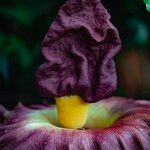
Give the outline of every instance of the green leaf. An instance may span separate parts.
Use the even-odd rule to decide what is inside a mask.
[[[31,65],[32,59],[32,54],[27,47],[23,41],[14,35],[12,35],[8,37],[8,40],[7,47],[5,47],[3,54],[4,55],[8,57],[9,56],[13,55],[15,57],[16,63],[20,64],[21,68],[24,69],[25,69]]]
[[[31,12],[31,10],[25,7],[2,7],[0,10],[1,13],[5,14],[5,16],[14,18],[16,21],[17,22],[21,23],[19,24],[27,25],[31,25],[34,19],[34,13]]]
[[[147,24],[141,19],[137,18],[132,18],[129,22],[129,29],[132,29],[133,32],[132,35],[133,40],[136,45],[143,45],[147,43],[149,39],[149,34],[147,33],[149,33]]]
[[[147,10],[150,12],[150,0],[144,0],[144,1],[146,5]]]
[[[12,36],[10,40],[10,42],[13,47],[13,51],[18,59],[19,64],[20,62],[21,67],[25,69],[26,68],[30,66],[31,62],[31,56],[30,52],[26,46],[23,42],[24,41],[22,41],[18,38],[16,36]]]

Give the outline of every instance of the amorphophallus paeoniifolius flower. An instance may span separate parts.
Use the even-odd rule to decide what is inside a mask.
[[[76,128],[82,128],[86,121],[88,112],[89,106],[88,102],[95,102],[107,97],[111,95],[115,91],[117,83],[116,71],[114,62],[113,57],[120,51],[121,43],[118,31],[110,22],[110,16],[99,0],[68,0],[60,9],[58,15],[55,20],[50,27],[48,32],[45,37],[42,43],[42,53],[45,59],[44,64],[40,66],[37,72],[37,84],[41,92],[44,96],[51,97],[55,97],[58,114],[60,123],[63,127]]]
[[[116,87],[117,81],[115,65],[113,59],[120,49],[121,44],[118,32],[116,28],[109,21],[110,17],[106,10],[102,5],[99,0],[68,0],[61,8],[56,19],[50,28],[42,43],[42,52],[46,62],[41,66],[37,72],[37,79],[38,87],[45,96],[51,97],[55,97],[57,105],[43,104],[26,107],[20,104],[10,111],[0,105],[0,148],[3,150],[93,150],[97,149],[106,150],[143,150],[149,150],[150,146],[150,102],[144,100],[136,101],[120,97],[115,97],[105,98],[112,94]]]

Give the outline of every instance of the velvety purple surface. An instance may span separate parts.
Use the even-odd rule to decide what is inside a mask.
[[[42,43],[42,53],[45,59],[44,64],[40,66],[37,72],[37,80],[38,86],[40,90],[44,96],[53,97],[57,97],[61,96],[74,94],[79,95],[88,102],[92,102],[100,100],[111,95],[113,91],[115,91],[117,82],[116,71],[114,62],[113,57],[117,54],[120,49],[121,44],[118,32],[116,28],[109,22],[110,16],[99,0],[69,0],[61,7],[56,19],[50,27],[49,30]]]
[[[55,106],[45,105],[36,105],[33,107],[26,107],[20,104],[13,110],[9,111],[3,108],[5,107],[0,107],[0,116],[3,116],[4,120],[0,125],[0,149],[3,150],[149,150],[150,146],[150,102],[146,101],[132,101],[125,98],[115,97],[111,97],[113,98],[106,99],[92,105],[99,105],[104,104],[110,109],[115,107],[117,111],[122,111],[122,115],[111,127],[104,129],[73,130],[55,127],[51,126],[49,119],[45,119],[53,117],[49,114],[47,118],[43,112],[43,110],[52,110]],[[36,118],[34,113],[39,113]]]

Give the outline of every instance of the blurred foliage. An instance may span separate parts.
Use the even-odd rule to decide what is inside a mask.
[[[144,1],[146,5],[147,10],[150,12],[150,0],[144,0]]]
[[[42,57],[40,51],[40,44],[48,29],[50,25],[55,18],[59,9],[66,0],[39,0],[35,1],[31,0],[0,0],[0,16],[1,20],[0,27],[0,102],[8,106],[6,107],[13,107],[19,100],[26,104],[35,103],[42,101],[39,92],[36,87],[35,78],[35,73],[38,66],[43,62]],[[129,56],[132,50],[139,51],[149,59],[150,39],[150,14],[146,11],[145,6],[142,0],[138,0],[129,1],[131,0],[122,1],[116,0],[110,1],[106,0],[102,0],[103,3],[108,10],[112,17],[112,22],[116,25],[119,30],[122,41],[123,46],[123,50],[129,52]],[[148,92],[140,94],[136,92],[127,91],[123,84],[120,81],[118,90],[116,94],[119,95],[129,95],[135,97],[144,98],[148,98],[150,95],[150,93]],[[122,53],[116,57],[117,65],[119,67],[123,60],[126,59]],[[147,67],[150,65],[148,60],[142,67]],[[118,70],[119,76],[119,82],[122,77],[120,72],[123,72]],[[149,71],[145,73],[150,75]],[[137,73],[133,71],[132,74]]]
[[[50,0],[52,1],[46,0],[45,1],[39,0],[35,1],[31,0],[0,0],[0,16],[1,20],[0,27],[0,103],[7,104],[7,107],[13,107],[18,101],[22,101],[26,104],[39,102],[41,98],[40,97],[39,93],[36,88],[35,77],[35,73],[37,68],[42,62],[42,57],[40,53],[40,44],[52,21],[53,21],[57,14],[59,7],[63,4],[63,0]]]
[[[130,96],[129,97],[133,96],[133,95],[137,97],[137,98],[143,96],[146,98],[146,94],[147,96],[149,95],[150,85],[150,60],[148,55],[146,52],[144,53],[141,51],[131,50],[133,51],[124,51],[126,52],[122,53],[122,57],[118,65],[118,70],[120,77],[120,82],[126,93],[126,96]]]

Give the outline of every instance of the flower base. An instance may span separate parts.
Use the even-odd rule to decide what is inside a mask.
[[[113,98],[106,99],[96,103],[93,103],[90,111],[89,112],[88,119],[83,129],[68,129],[60,127],[58,122],[57,113],[55,105],[37,105],[26,107],[21,104],[18,105],[14,110],[10,111],[6,110],[4,107],[0,106],[0,116],[1,120],[0,129],[0,148],[7,150],[40,150],[38,149],[47,150],[51,150],[55,149],[62,150],[71,149],[75,150],[79,149],[90,150],[100,149],[105,150],[109,149],[114,150],[118,150],[122,149],[129,150],[135,150],[140,149],[148,150],[150,147],[150,102],[146,101],[135,101],[119,97],[111,97]]]

